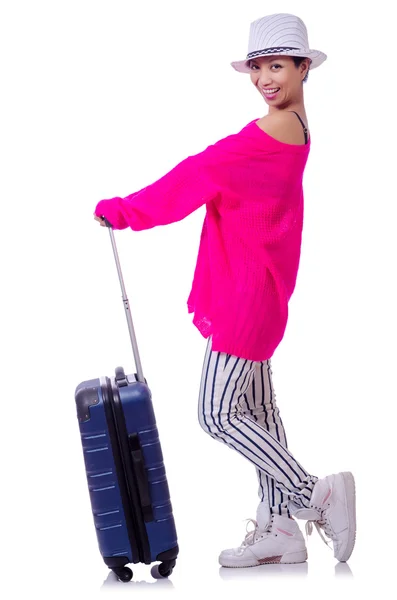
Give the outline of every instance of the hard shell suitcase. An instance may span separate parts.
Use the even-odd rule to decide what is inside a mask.
[[[123,581],[131,581],[132,571],[125,565],[139,562],[147,564],[162,561],[151,570],[155,577],[168,577],[172,572],[179,552],[172,507],[150,390],[143,375],[128,300],[126,294],[111,223],[106,222],[110,233],[137,370],[136,374],[125,374],[124,369],[118,366],[113,377],[103,377],[82,382],[76,389],[75,398],[92,509],[100,552],[106,565]]]

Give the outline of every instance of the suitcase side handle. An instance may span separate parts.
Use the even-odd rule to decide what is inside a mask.
[[[129,301],[127,296],[125,287],[118,253],[113,230],[111,223],[106,218],[102,217],[106,226],[109,230],[110,237],[118,274],[122,293],[122,298],[125,310],[131,343],[137,371],[137,378],[139,382],[146,383],[143,373],[136,337],[130,309]]]
[[[144,463],[144,460],[139,438],[137,433],[129,434],[129,443],[130,451],[137,482],[141,505],[145,522],[149,522],[154,520],[149,487],[149,483]]]

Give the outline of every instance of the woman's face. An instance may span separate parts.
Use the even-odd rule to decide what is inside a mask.
[[[310,63],[309,59],[305,59],[297,69],[291,56],[275,55],[257,58],[250,60],[250,77],[252,82],[265,100],[270,106],[274,106],[297,101],[300,97],[302,90],[302,82]],[[280,88],[276,95],[265,96],[264,89],[270,90],[275,88]]]

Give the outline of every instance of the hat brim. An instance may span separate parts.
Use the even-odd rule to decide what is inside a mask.
[[[316,50],[310,50],[306,52],[303,51],[293,50],[278,52],[274,54],[269,54],[269,53],[257,56],[254,58],[258,58],[260,56],[275,56],[279,55],[294,56],[306,57],[311,59],[309,70],[316,68],[322,64],[327,58],[326,54],[320,51]],[[234,61],[230,63],[231,65],[236,71],[244,73],[250,73],[251,71],[248,65],[249,60],[255,60],[253,59],[246,59],[238,61]]]

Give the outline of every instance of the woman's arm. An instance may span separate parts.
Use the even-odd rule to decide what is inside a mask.
[[[212,153],[209,146],[205,151],[186,158],[160,179],[139,191],[131,194],[125,198],[117,197],[107,200],[100,201],[97,205],[94,214],[100,217],[104,216],[112,225],[113,229],[124,229],[128,227],[136,231],[143,230],[180,221],[206,203],[217,196],[219,189],[212,180],[208,166],[209,157]]]

